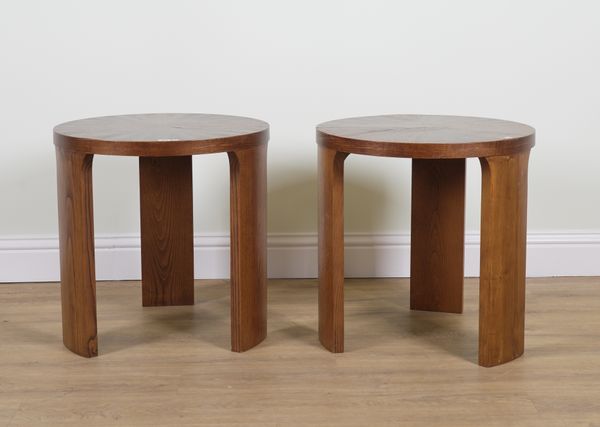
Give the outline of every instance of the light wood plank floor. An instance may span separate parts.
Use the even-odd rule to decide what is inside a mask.
[[[304,424],[320,425],[495,426],[600,426],[600,278],[529,279],[527,293],[526,350],[524,358],[496,368],[477,367],[477,281],[466,280],[465,314],[458,315],[410,311],[407,279],[348,280],[346,287],[346,354],[332,355],[319,346],[317,336],[317,289],[315,280],[273,280],[269,289],[269,333],[266,341],[244,355],[229,352],[229,288],[226,281],[198,281],[195,307],[142,308],[140,282],[98,283],[99,357],[87,360],[70,353],[61,344],[59,284],[0,285],[0,426],[43,425],[108,426],[160,425],[165,426],[229,424],[266,426]]]

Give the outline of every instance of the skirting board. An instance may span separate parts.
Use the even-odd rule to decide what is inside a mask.
[[[570,276],[600,276],[600,233],[570,233],[532,233],[528,235],[527,254],[527,277]],[[408,277],[410,262],[410,234],[362,234],[352,233],[345,236],[345,265],[346,277]],[[59,281],[58,241],[56,237],[29,237],[0,238],[0,282],[22,282]],[[268,237],[268,275],[272,278],[313,278],[317,276],[317,234],[275,234]],[[140,240],[138,235],[96,236],[96,274],[98,280],[139,280],[141,275],[140,262]],[[229,278],[229,235],[196,235],[195,240],[195,278]],[[465,241],[465,276],[477,277],[479,273],[479,234],[467,234]]]

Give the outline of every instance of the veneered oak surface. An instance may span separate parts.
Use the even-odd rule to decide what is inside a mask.
[[[383,115],[340,119],[323,123],[317,126],[317,140],[318,144],[340,152],[391,157],[426,158],[461,158],[506,155],[533,148],[535,130],[530,126],[515,122],[486,118],[455,116],[425,115]]]
[[[204,114],[184,114],[166,113],[164,114],[137,114],[89,118],[64,123],[54,127],[54,137],[55,145],[71,151],[95,154],[139,156],[177,156],[231,151],[248,148],[267,143],[269,135],[269,127],[267,123],[256,119],[235,116]]]

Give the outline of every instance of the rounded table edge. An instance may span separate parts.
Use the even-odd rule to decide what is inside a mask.
[[[387,157],[435,159],[472,158],[510,155],[529,150],[535,146],[535,128],[531,134],[507,140],[487,141],[472,143],[404,143],[381,141],[360,140],[332,135],[316,128],[316,139],[319,146],[346,153],[353,154]]]
[[[201,140],[157,141],[109,141],[64,135],[56,131],[57,125],[53,130],[53,141],[55,146],[64,150],[89,154],[125,156],[152,157],[160,157],[181,156],[235,151],[257,147],[268,143],[270,135],[270,127],[266,121],[266,128],[257,132],[220,138],[216,138]]]

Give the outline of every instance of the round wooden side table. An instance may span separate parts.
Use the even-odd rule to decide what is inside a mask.
[[[231,276],[231,342],[233,351],[240,352],[252,348],[266,337],[266,159],[269,125],[262,121],[241,117],[200,114],[142,114],[91,118],[64,123],[54,128],[57,163],[63,342],[74,353],[87,357],[97,356],[97,338],[92,185],[92,160],[94,155],[139,156],[142,272],[142,306],[193,305],[194,301],[194,272],[192,198],[192,155],[222,152],[228,153],[230,166]]]
[[[465,158],[478,157],[482,168],[481,246],[479,346],[479,365],[488,367],[504,363],[523,355],[524,344],[527,172],[529,153],[535,142],[535,129],[523,124],[493,119],[469,117],[410,115],[387,115],[341,119],[320,124],[317,129],[319,184],[319,335],[322,345],[333,352],[344,352],[344,268],[343,179],[344,161],[349,154],[412,158],[411,270],[410,289],[410,309],[417,310],[462,313],[463,304],[464,213],[465,205]]]

